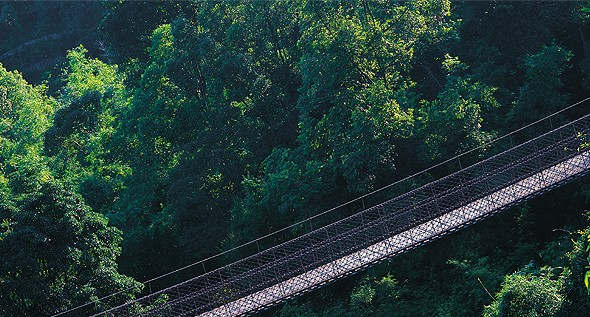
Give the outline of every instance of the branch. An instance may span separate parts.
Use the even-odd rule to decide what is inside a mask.
[[[478,276],[477,279],[478,280],[480,284],[486,292],[492,299],[493,300],[495,301],[497,299],[495,299],[484,285]]]

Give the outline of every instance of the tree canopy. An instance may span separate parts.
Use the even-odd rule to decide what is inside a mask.
[[[73,316],[90,314],[190,276],[177,276],[145,286],[139,283],[268,233],[359,196],[470,149],[587,97],[590,86],[590,5],[586,2],[508,2],[355,0],[351,1],[193,1],[74,3],[0,3],[0,34],[11,34],[0,38],[0,253],[0,316],[48,316],[120,291],[119,295],[72,312]],[[590,306],[587,284],[589,222],[586,215],[590,194],[586,178],[465,230],[260,314],[269,316],[587,316]],[[476,151],[478,157],[501,150],[498,144]],[[285,236],[295,236],[304,230],[296,227]],[[424,181],[441,175],[426,174]],[[444,165],[442,174],[454,170]]]

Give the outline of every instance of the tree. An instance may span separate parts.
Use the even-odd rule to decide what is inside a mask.
[[[563,285],[563,280],[554,278],[549,272],[542,272],[539,276],[524,272],[519,272],[506,276],[502,288],[496,295],[496,300],[484,309],[483,317],[504,316],[524,316],[528,317],[545,316],[558,316],[565,301],[565,297],[562,293]]]
[[[302,87],[298,105],[301,115],[299,140],[309,158],[324,162],[344,178],[348,190],[352,193],[366,192],[379,182],[377,175],[389,177],[396,166],[396,156],[403,151],[403,145],[412,134],[414,119],[413,112],[418,102],[414,83],[410,78],[414,64],[427,63],[421,54],[427,47],[445,43],[453,34],[453,22],[449,17],[449,4],[445,2],[417,2],[390,6],[385,3],[376,3],[370,6],[361,0],[343,5],[331,2],[308,2],[304,10],[304,27],[300,43],[303,52],[300,67],[302,71]]]
[[[50,174],[44,163],[42,155],[43,135],[51,123],[50,118],[55,111],[56,105],[54,100],[45,96],[45,86],[34,87],[26,82],[19,73],[6,71],[0,64],[0,176],[3,180],[5,191],[10,193],[10,199],[17,199],[23,195],[35,191],[41,181],[48,178]]]
[[[563,90],[564,85],[561,77],[568,66],[572,56],[571,52],[555,44],[548,46],[543,46],[538,53],[526,57],[524,65],[526,77],[523,85],[520,89],[518,98],[510,115],[513,119],[522,122],[527,122],[526,118],[532,115],[540,117],[553,112],[562,107],[568,99]]]
[[[295,147],[278,147],[263,161],[261,173],[249,175],[244,180],[246,194],[233,207],[236,231],[231,233],[236,240],[263,233],[332,206],[337,202],[366,192],[406,171],[401,163],[412,151],[415,121],[415,109],[420,98],[410,77],[414,64],[431,62],[420,53],[431,45],[443,44],[452,36],[454,23],[449,16],[449,3],[429,2],[394,4],[383,2],[369,4],[363,1],[341,2],[309,1],[301,6],[300,36],[298,42],[301,57],[298,66],[301,76],[297,109],[299,113],[297,142]],[[266,223],[261,223],[261,219],[273,219]]]
[[[124,288],[135,287],[134,291],[124,292],[121,297],[128,298],[139,289],[139,284],[117,272],[116,259],[120,252],[121,232],[107,225],[107,221],[102,215],[92,212],[78,195],[66,189],[55,180],[43,154],[44,138],[51,124],[51,119],[57,106],[56,101],[45,96],[45,88],[30,86],[17,72],[8,72],[0,67],[0,144],[0,251],[4,256],[0,268],[0,299],[1,303],[0,315],[49,315]]]
[[[424,101],[418,112],[418,130],[423,143],[420,157],[428,159],[435,159],[448,158],[488,142],[495,136],[495,132],[485,125],[484,117],[489,118],[499,106],[494,95],[495,89],[475,80],[470,76],[465,74],[467,66],[456,58],[446,55],[443,66],[447,75],[446,84],[435,100],[431,101]]]
[[[55,182],[50,181],[42,184],[38,191],[2,214],[5,225],[0,233],[0,252],[4,255],[0,270],[0,312],[4,315],[16,315],[27,316],[51,315],[119,290],[131,288],[105,303],[98,303],[99,308],[110,302],[115,303],[123,299],[130,299],[132,295],[141,289],[141,285],[130,278],[118,273],[116,260],[120,253],[121,232],[113,227],[108,226],[107,220],[101,215],[92,211],[84,204],[79,196]],[[95,305],[85,310],[91,312]]]
[[[171,23],[158,26],[152,34],[148,60],[141,76],[130,107],[122,116],[122,125],[117,133],[127,146],[122,154],[133,171],[113,219],[133,238],[128,240],[130,249],[139,249],[132,246],[153,243],[155,249],[187,256],[175,257],[180,263],[209,255],[215,250],[209,246],[219,244],[228,233],[229,211],[241,188],[243,175],[258,173],[259,164],[277,144],[285,145],[294,143],[297,113],[295,107],[299,77],[295,65],[298,57],[297,42],[296,4],[289,2],[275,2],[268,7],[265,3],[244,1],[231,3],[199,3],[193,13],[180,16]],[[153,263],[162,260],[169,261],[169,257],[156,256]],[[203,236],[203,240],[195,241],[195,235]],[[269,18],[246,19],[257,16]],[[136,253],[133,258],[143,257]]]
[[[0,60],[30,75],[57,63],[42,86],[31,86],[17,73],[0,69],[0,246],[7,263],[0,263],[0,315],[46,315],[129,286],[133,290],[95,308],[107,307],[132,296],[139,286],[116,270],[140,279],[150,278],[318,213],[477,146],[585,96],[589,74],[588,3],[475,2],[373,0],[333,1],[237,1],[110,2],[101,4],[0,3],[0,34],[12,34],[0,39]],[[278,310],[280,316],[475,316],[497,295],[485,313],[491,316],[513,314],[587,316],[590,299],[583,281],[589,254],[577,230],[582,230],[587,186],[580,182],[458,233],[388,261],[364,273],[326,287]],[[456,166],[445,165],[408,182],[417,186]],[[300,225],[281,236],[281,240],[308,230]],[[59,53],[83,40],[88,46],[71,49],[64,58]],[[502,146],[491,144],[485,151],[503,151]],[[394,196],[394,189],[381,192],[383,199]],[[534,264],[513,274],[532,259]],[[576,233],[566,237],[560,227]],[[553,269],[530,269],[545,264]]]
[[[44,153],[50,158],[49,165],[54,173],[65,183],[78,188],[87,203],[96,211],[104,213],[110,212],[124,186],[124,180],[131,173],[130,169],[119,156],[121,150],[124,146],[121,141],[115,138],[115,132],[121,123],[121,115],[129,105],[129,97],[123,83],[125,78],[119,71],[117,65],[108,65],[96,59],[87,58],[87,49],[80,46],[67,53],[68,66],[63,72],[64,85],[58,99],[60,106],[53,118],[53,126],[45,133],[44,146]]]

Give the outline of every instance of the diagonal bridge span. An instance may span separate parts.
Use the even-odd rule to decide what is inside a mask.
[[[258,253],[173,286],[106,311],[94,316],[238,316],[250,314],[311,290],[474,223],[522,201],[533,197],[590,172],[590,114],[578,119],[447,176],[401,195]]]

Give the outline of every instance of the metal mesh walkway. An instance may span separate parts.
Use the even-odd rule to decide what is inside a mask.
[[[97,316],[236,316],[252,313],[335,280],[471,224],[519,202],[532,197],[588,172],[590,168],[589,136],[590,115],[581,118],[443,178],[296,238],[202,275],[96,315]]]

